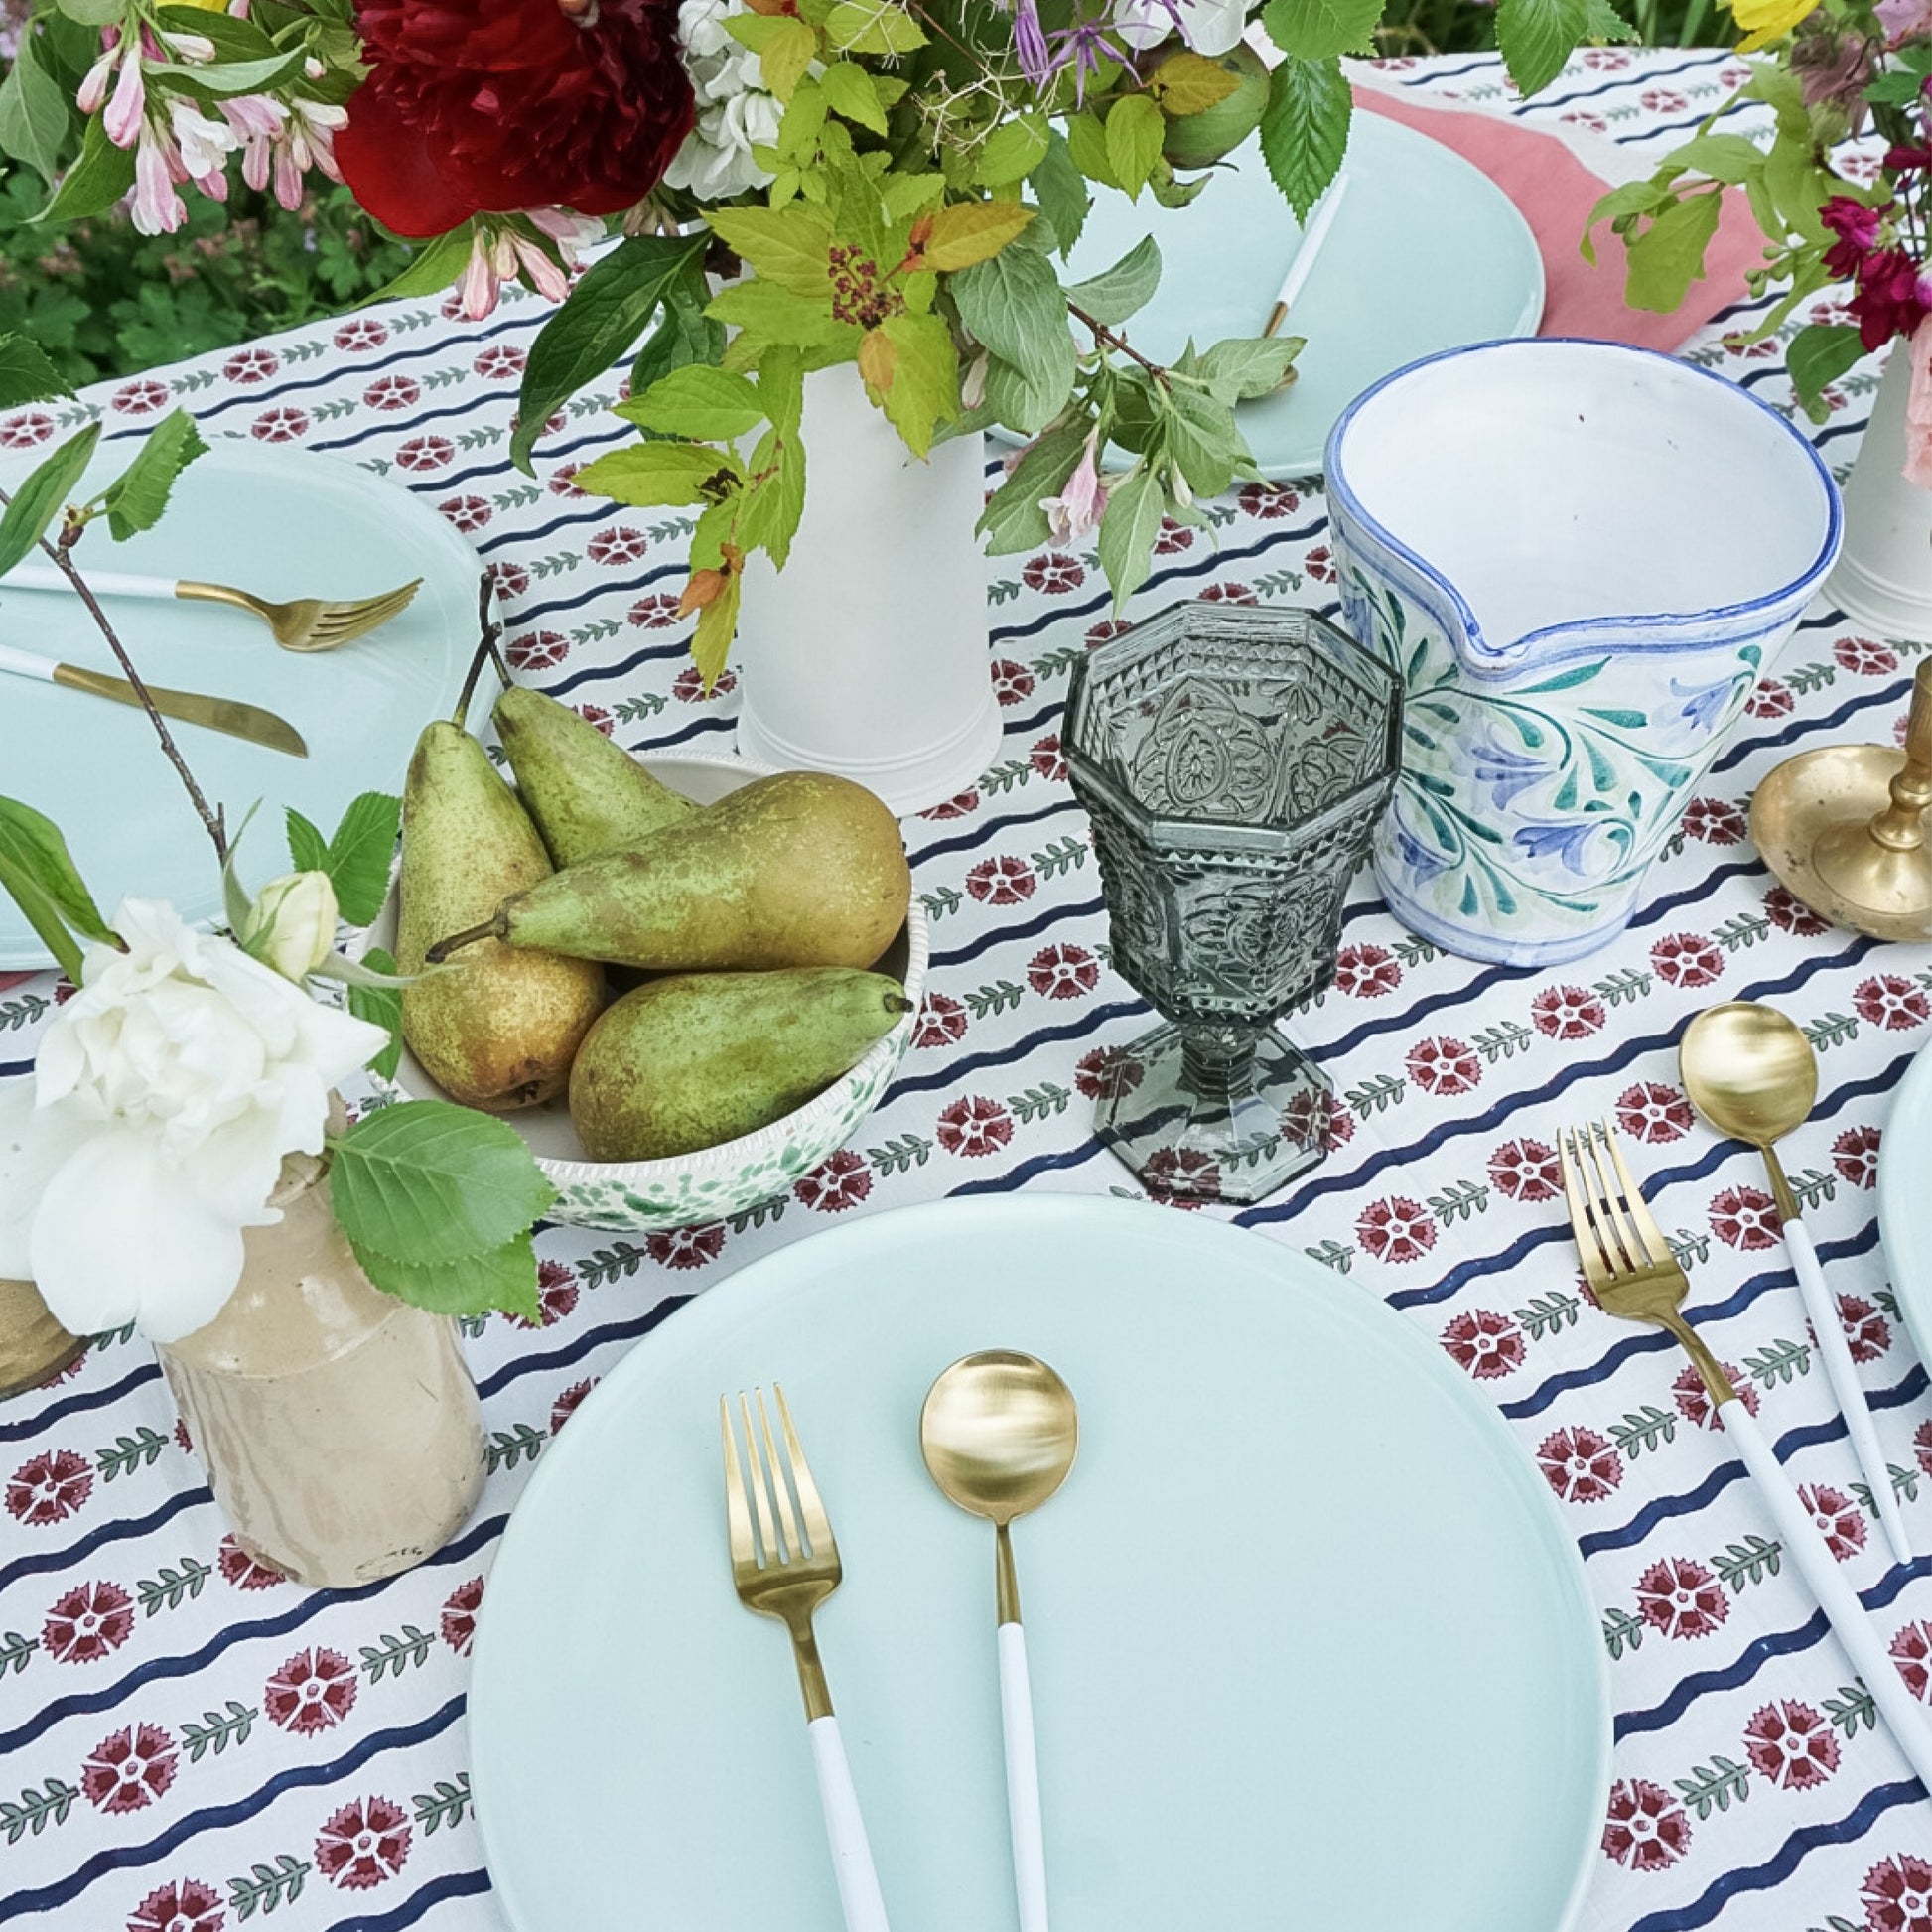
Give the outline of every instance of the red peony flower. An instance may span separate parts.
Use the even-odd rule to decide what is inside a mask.
[[[556,0],[472,0],[461,8],[421,4],[416,0],[362,0],[356,15],[371,75],[352,97],[334,147],[345,181],[365,209],[399,234],[431,237],[456,227],[480,211],[501,212],[564,206],[589,216],[615,213],[636,203],[656,184],[695,120],[693,92],[676,50],[676,0],[595,0],[572,15]]]

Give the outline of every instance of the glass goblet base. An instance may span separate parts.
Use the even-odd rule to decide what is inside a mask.
[[[1325,1159],[1330,1147],[1331,1085],[1304,1053],[1275,1031],[1163,1025],[1122,1050],[1105,1068],[1095,1108],[1096,1133],[1151,1190],[1174,1198],[1246,1203],[1259,1201]]]

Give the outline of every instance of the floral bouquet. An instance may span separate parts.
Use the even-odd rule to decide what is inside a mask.
[[[1742,185],[1767,243],[1764,264],[1750,275],[1754,293],[1783,281],[1790,285],[1748,340],[1759,341],[1777,331],[1799,306],[1833,284],[1850,283],[1849,322],[1812,320],[1794,334],[1786,353],[1794,390],[1815,422],[1826,415],[1825,386],[1895,337],[1910,359],[1905,474],[1910,482],[1932,488],[1932,0],[1737,0],[1736,17],[1749,31],[1740,46],[1745,53],[1775,44],[1775,59],[1759,63],[1739,95],[1771,106],[1776,128],[1768,147],[1714,127],[1736,101],[1726,102],[1648,179],[1617,188],[1598,203],[1590,226],[1608,218],[1627,248],[1630,304],[1666,312],[1680,304],[1717,229],[1725,187]],[[1873,135],[1884,144],[1875,169],[1841,144]]]
[[[0,147],[47,179],[51,221],[94,215],[127,197],[144,231],[171,230],[185,219],[184,189],[224,197],[232,172],[294,207],[310,169],[345,181],[379,223],[427,243],[393,295],[458,286],[467,314],[484,316],[512,276],[563,304],[529,355],[512,449],[520,465],[561,403],[621,357],[635,355],[623,413],[644,439],[585,468],[578,484],[630,503],[697,510],[684,612],[698,612],[693,651],[709,679],[732,641],[747,553],[783,561],[803,508],[800,385],[807,371],[855,362],[866,394],[919,457],[941,439],[996,424],[1029,442],[981,524],[996,552],[1096,532],[1100,561],[1119,600],[1143,582],[1163,517],[1199,521],[1195,502],[1255,475],[1234,408],[1290,380],[1297,342],[1246,337],[1188,350],[1167,367],[1138,352],[1122,330],[1157,288],[1161,258],[1150,240],[1103,274],[1067,287],[1060,272],[1099,190],[1182,206],[1249,137],[1291,206],[1305,217],[1342,162],[1352,106],[1340,57],[1371,50],[1385,0],[42,0],[0,95]],[[1607,0],[1498,0],[1497,38],[1513,79],[1527,93],[1552,79],[1581,38],[1629,37]],[[622,238],[573,282],[580,254],[613,227]],[[1272,70],[1244,42],[1258,19],[1280,55]]]

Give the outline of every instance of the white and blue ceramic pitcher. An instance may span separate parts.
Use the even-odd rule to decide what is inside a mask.
[[[1735,383],[1650,350],[1548,338],[1473,345],[1416,362],[1363,393],[1338,420],[1327,445],[1326,477],[1346,624],[1403,674],[1407,691],[1403,776],[1376,839],[1376,873],[1392,910],[1417,932],[1459,954],[1529,966],[1569,960],[1606,943],[1630,918],[1644,875],[1747,696],[1830,569],[1842,538],[1838,490],[1810,443],[1781,416]]]

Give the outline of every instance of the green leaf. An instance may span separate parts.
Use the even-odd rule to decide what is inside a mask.
[[[1117,97],[1105,122],[1105,140],[1109,168],[1117,184],[1135,200],[1159,161],[1166,136],[1166,122],[1157,103],[1143,91]]]
[[[1121,184],[1116,177],[1108,153],[1104,126],[1092,111],[1086,111],[1070,116],[1066,123],[1065,139],[1070,160],[1078,174],[1107,186],[1119,188]]]
[[[557,308],[533,341],[522,377],[510,449],[511,461],[531,475],[531,450],[553,413],[632,348],[661,307],[666,307],[665,324],[675,335],[691,331],[691,310],[702,308],[702,259],[708,236],[702,232],[689,236],[630,236],[590,267],[572,289],[570,300]]]
[[[390,1039],[367,1064],[382,1079],[393,1079],[400,1062],[403,1043],[401,1033],[402,997],[398,988],[349,984],[346,991],[348,1010],[357,1018],[386,1030]],[[395,957],[383,948],[370,948],[363,956],[362,964],[378,973],[394,976],[399,970]]]
[[[1586,40],[1631,40],[1636,36],[1605,0],[1498,0],[1496,21],[1497,43],[1511,78],[1525,97],[1536,94],[1558,76],[1579,44]]]
[[[1798,331],[1787,347],[1786,362],[1796,395],[1813,422],[1823,422],[1830,412],[1822,397],[1823,388],[1853,367],[1864,353],[1858,327],[1849,324],[1829,325],[1810,324]]]
[[[537,1323],[541,1318],[537,1264],[531,1237],[526,1232],[483,1254],[451,1260],[401,1261],[349,1239],[357,1260],[375,1287],[403,1302],[434,1313],[451,1316],[480,1315],[496,1309]]]
[[[370,790],[351,800],[330,842],[323,867],[333,885],[342,918],[353,927],[372,924],[386,896],[400,823],[401,800],[395,795]]]
[[[854,326],[836,321],[831,315],[829,278],[822,297],[814,301],[767,280],[755,278],[726,288],[707,305],[706,316],[760,340],[801,348],[829,347],[850,337],[856,343],[857,332]]]
[[[156,21],[162,28],[175,33],[193,33],[210,41],[215,46],[217,59],[223,62],[253,61],[276,53],[276,41],[252,20],[234,16],[210,7],[182,4],[161,6],[156,12]]]
[[[16,800],[0,797],[0,881],[76,985],[79,981],[78,956],[66,936],[69,928],[85,939],[108,943],[114,936],[85,885],[56,824],[34,809]]]
[[[1625,300],[1629,307],[1667,314],[1682,305],[1692,281],[1703,276],[1705,252],[1720,223],[1723,190],[1711,189],[1688,195],[1660,213],[1642,233],[1629,241]]]
[[[1583,257],[1593,266],[1597,261],[1594,238],[1594,229],[1606,220],[1614,223],[1636,217],[1653,214],[1676,198],[1669,188],[1647,178],[1622,184],[1603,195],[1590,210],[1579,248]]]
[[[1076,369],[1076,350],[1067,319],[1064,293],[1046,255],[1022,243],[1003,249],[997,256],[951,276],[948,286],[966,328],[998,360],[989,373],[989,402],[998,384],[1002,422],[1018,433],[1035,436],[1062,410],[1070,393]]]
[[[353,1125],[333,1144],[332,1189],[338,1222],[356,1247],[405,1263],[430,1266],[485,1255],[524,1234],[556,1197],[521,1135],[502,1121],[445,1101],[417,1100],[378,1110]]]
[[[1340,55],[1373,53],[1372,31],[1383,13],[1383,0],[1269,0],[1261,18],[1268,35],[1283,53],[1308,62],[1320,62]]]
[[[925,43],[927,36],[905,9],[887,0],[837,0],[825,22],[826,35],[833,47],[860,53],[888,55],[907,53]]]
[[[708,692],[725,667],[735,631],[742,594],[743,578],[741,572],[733,571],[726,574],[720,595],[701,609],[691,641],[692,657]]]
[[[39,49],[40,37],[31,22],[19,29],[20,41],[14,64],[0,89],[0,150],[37,172],[51,190],[58,174],[71,119],[66,90],[42,65]]]
[[[119,148],[106,137],[103,115],[96,115],[87,120],[79,156],[66,173],[52,199],[36,219],[41,222],[67,223],[101,215],[116,206],[134,186],[135,161],[133,151]]]
[[[1729,134],[1707,134],[1694,137],[1669,153],[1666,164],[1673,171],[1697,172],[1727,184],[1742,185],[1764,170],[1767,152],[1744,136]]]
[[[795,202],[778,210],[767,207],[715,208],[706,215],[712,230],[763,279],[796,295],[830,303],[829,253],[832,239],[832,218],[824,210],[804,202]]]
[[[43,461],[18,489],[0,521],[0,577],[6,576],[32,551],[71,497],[89,462],[102,429],[97,420],[85,426]]]
[[[1215,344],[1201,355],[1197,372],[1220,401],[1229,403],[1266,396],[1280,390],[1305,343],[1304,338],[1234,338]]]
[[[1263,153],[1270,175],[1303,222],[1340,168],[1347,145],[1353,98],[1337,59],[1309,63],[1287,54],[1271,74],[1269,99],[1259,128]]]
[[[882,135],[888,133],[888,120],[872,76],[864,68],[850,61],[840,61],[827,67],[818,77],[829,106],[841,115]]]
[[[747,39],[741,29],[762,29],[757,42],[747,40],[746,45],[756,45],[764,85],[781,103],[789,100],[796,86],[818,55],[818,37],[810,25],[795,16],[745,15],[729,20],[725,25],[735,38]]]
[[[700,256],[693,256],[683,277],[669,288],[656,326],[640,346],[632,364],[629,379],[631,394],[640,395],[673,369],[694,364],[716,365],[723,353],[727,340],[724,328],[704,313],[710,295]]]
[[[11,858],[0,840],[0,889],[10,897],[64,974],[77,986],[81,981],[84,958],[51,897],[39,881]]]
[[[1114,611],[1119,612],[1147,577],[1151,565],[1153,545],[1161,527],[1166,507],[1164,492],[1152,472],[1141,466],[1112,489],[1099,527],[1097,546],[1099,560],[1114,594]]]
[[[1092,203],[1079,170],[1074,164],[1065,138],[1056,129],[1048,134],[1046,153],[1028,178],[1041,211],[1052,228],[1058,253],[1065,259],[1079,238]]]
[[[1151,299],[1159,285],[1162,272],[1161,254],[1153,235],[1146,236],[1110,268],[1099,275],[1066,290],[1066,301],[1109,328],[1125,323]]]
[[[933,217],[931,231],[922,251],[926,265],[935,271],[957,271],[991,258],[1033,224],[1036,211],[1016,201],[968,201],[944,207]]]
[[[803,406],[802,387],[804,368],[802,356],[789,347],[773,347],[761,358],[759,371],[758,395],[763,413],[780,436],[794,440],[799,434]]]
[[[23,335],[0,335],[0,409],[11,409],[24,404],[69,397],[74,393],[70,386],[41,348]]]
[[[285,808],[285,826],[292,871],[327,871],[329,863],[327,841],[318,827],[294,807]]]
[[[300,71],[307,57],[307,47],[301,45],[256,60],[196,66],[180,64],[149,68],[150,83],[166,93],[176,93],[207,104],[241,95],[278,89]]]
[[[1202,500],[1222,494],[1231,484],[1236,468],[1245,454],[1245,445],[1236,426],[1231,406],[1209,393],[1174,382],[1169,394],[1171,409],[1164,426],[1169,454],[1180,468],[1195,497]]]
[[[694,441],[729,441],[749,432],[766,417],[763,402],[755,386],[744,376],[704,364],[691,364],[670,372],[644,393],[616,405],[616,414],[659,435]]]
[[[750,472],[758,480],[750,485],[744,497],[739,520],[739,542],[744,549],[764,548],[775,566],[782,569],[802,516],[805,492],[805,453],[794,431],[782,436],[774,431],[761,438],[751,459]]]
[[[68,18],[84,27],[95,28],[122,22],[127,10],[123,0],[58,0],[59,11]]]
[[[937,316],[894,315],[868,336],[868,344],[883,341],[891,346],[890,367],[883,381],[867,380],[874,399],[914,454],[923,457],[929,453],[934,426],[959,414],[957,358],[949,327]],[[860,367],[865,374],[868,359],[862,350]]]
[[[1044,119],[1035,113],[1000,123],[987,139],[974,166],[974,181],[983,187],[1002,187],[1022,180],[1044,160],[1049,151],[1049,137]]]
[[[1168,54],[1150,73],[1145,82],[1169,118],[1183,118],[1205,112],[1230,96],[1240,84],[1235,73],[1216,61],[1188,51]]]
[[[421,297],[442,292],[458,280],[472,252],[475,223],[468,220],[460,226],[432,239],[418,250],[407,268],[385,285],[362,299],[362,305],[395,299]]]
[[[178,407],[151,431],[128,468],[100,495],[114,540],[120,541],[152,527],[164,513],[175,482],[186,468],[208,449],[191,415]]]
[[[1023,452],[1010,474],[988,501],[976,528],[987,537],[988,554],[1010,554],[1036,549],[1046,542],[1051,531],[1046,514],[1038,507],[1042,499],[1058,495],[1084,450],[1093,426],[1083,417],[1047,431]]]
[[[699,445],[666,441],[655,441],[606,454],[579,471],[574,481],[584,489],[635,506],[675,506],[712,501],[712,493],[707,487],[722,472],[742,480],[742,466],[734,454]]]

